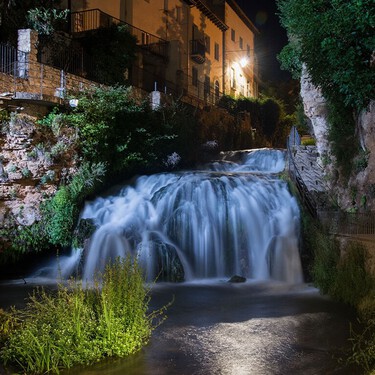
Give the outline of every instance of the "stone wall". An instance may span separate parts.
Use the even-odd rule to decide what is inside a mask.
[[[75,92],[81,91],[97,84],[82,77],[67,73],[62,70],[37,62],[37,50],[38,36],[35,31],[28,29],[19,30],[19,35],[18,50],[26,54],[21,53],[19,59],[16,63],[17,65],[13,71],[16,75],[8,75],[0,72],[0,93],[9,93],[8,98],[20,100],[38,100],[53,103],[62,103],[68,95],[74,95]]]
[[[49,128],[36,124],[41,110],[40,106],[26,108],[27,113],[12,113],[10,119],[2,122],[2,132],[0,136],[0,229],[14,225],[14,221],[19,225],[29,225],[39,218],[39,211],[41,202],[54,194],[59,184],[75,173],[74,132],[55,135]]]

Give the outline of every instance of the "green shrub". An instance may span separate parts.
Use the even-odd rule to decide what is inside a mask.
[[[328,106],[329,134],[329,139],[332,145],[332,151],[336,158],[337,167],[339,168],[343,176],[347,178],[349,177],[353,167],[353,161],[358,151],[358,143],[355,137],[355,125],[351,108],[345,108],[340,100],[336,99],[336,100],[331,99]]]
[[[337,265],[339,258],[339,245],[336,240],[323,233],[316,232],[316,236],[314,242],[314,257],[311,271],[314,282],[324,294],[330,294],[332,287],[333,286],[337,276]]]
[[[301,143],[304,146],[315,146],[316,144],[316,140],[314,138],[310,137],[308,138],[302,138]]]
[[[375,319],[372,319],[365,322],[360,332],[355,332],[352,328],[351,332],[352,352],[347,361],[349,363],[354,363],[363,368],[366,374],[370,374],[371,375],[375,373]]]
[[[145,288],[143,274],[137,263],[129,258],[123,260],[117,259],[113,264],[108,265],[101,279],[101,284],[97,281],[92,288],[84,288],[80,282],[72,280],[67,288],[60,284],[55,294],[48,293],[42,289],[36,292],[29,298],[29,302],[24,310],[14,310],[11,315],[20,322],[17,326],[3,333],[7,338],[6,344],[1,351],[1,357],[6,365],[11,364],[18,367],[25,373],[44,373],[49,372],[58,373],[61,368],[69,368],[77,364],[89,364],[110,356],[124,357],[139,350],[147,342],[156,323],[152,320],[157,316],[163,320],[165,308],[147,315],[149,299],[148,292]]]
[[[24,178],[28,178],[31,177],[32,174],[30,170],[26,167],[22,169],[21,172],[21,173]]]
[[[100,179],[105,173],[105,167],[103,163],[91,164],[83,163],[77,173],[69,184],[65,186],[61,186],[54,196],[42,204],[41,210],[43,217],[40,225],[43,225],[46,234],[51,244],[63,246],[69,246],[72,242],[74,226],[77,222],[80,207],[85,197],[93,192],[96,184],[100,181]]]
[[[340,261],[338,262],[336,276],[329,293],[337,300],[341,301],[356,308],[362,299],[369,295],[374,286],[373,281],[366,269],[366,249],[359,243],[350,242],[344,249]]]

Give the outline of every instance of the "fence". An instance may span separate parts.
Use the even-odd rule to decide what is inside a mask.
[[[15,76],[13,77],[27,78],[28,72],[28,60],[29,54],[25,52],[18,50],[12,46],[7,44],[0,43],[0,72],[5,74]]]
[[[323,227],[327,229],[330,233],[356,236],[358,235],[371,236],[375,235],[375,214],[371,212],[367,213],[353,213],[345,212],[337,210],[338,211],[320,211],[317,216]]]

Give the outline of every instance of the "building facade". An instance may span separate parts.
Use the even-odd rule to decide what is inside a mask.
[[[73,35],[115,23],[123,22],[129,25],[129,30],[136,36],[138,45],[137,56],[130,73],[130,83],[147,91],[157,90],[175,94],[180,97],[197,98],[200,102],[214,104],[224,94],[240,97],[257,97],[258,93],[254,52],[254,39],[257,29],[233,0],[115,0],[111,1],[97,0],[66,1],[65,6],[71,9],[71,28]]]

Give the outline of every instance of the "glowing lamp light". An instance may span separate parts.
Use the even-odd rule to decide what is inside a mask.
[[[241,67],[244,68],[248,63],[248,58],[244,57],[239,61],[241,62],[239,62]]]

